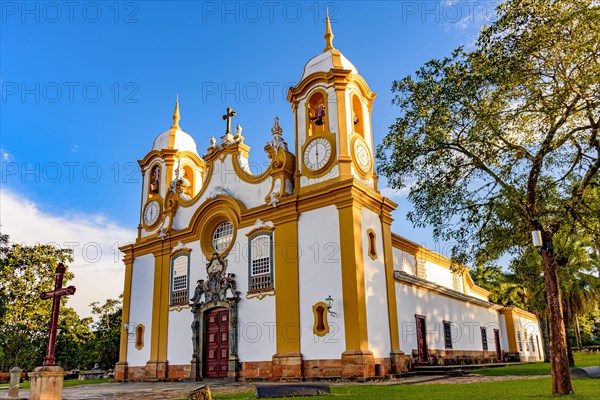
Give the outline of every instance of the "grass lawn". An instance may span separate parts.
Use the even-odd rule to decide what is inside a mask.
[[[64,382],[64,387],[69,387],[83,385],[91,384],[95,384],[106,383],[114,380],[111,378],[103,378],[105,379],[94,380],[90,380],[80,381],[76,379],[66,380]],[[22,389],[29,389],[30,385],[29,381],[26,382],[21,382],[19,386],[21,390]],[[0,388],[8,388],[10,384],[0,384]]]
[[[487,376],[521,375],[550,375],[550,363],[538,362],[534,363],[494,368],[484,368],[472,371],[472,373]],[[578,367],[592,366],[596,365],[600,366],[600,354],[578,353],[574,353],[575,365]],[[599,390],[599,398],[600,396],[600,388]]]
[[[332,400],[336,398],[343,400],[377,400],[400,399],[404,400],[421,399],[433,400],[462,399],[552,399],[551,390],[551,381],[548,377],[539,379],[495,382],[464,384],[393,385],[382,385],[340,386],[332,387],[332,396],[326,396],[304,397],[308,399],[323,399]],[[576,400],[598,399],[600,395],[600,381],[593,379],[583,379],[573,381],[575,394],[559,398],[567,400]],[[253,392],[235,394],[212,395],[214,399],[255,399]]]

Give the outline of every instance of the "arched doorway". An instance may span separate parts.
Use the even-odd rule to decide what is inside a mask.
[[[203,365],[204,367],[203,376],[207,378],[223,378],[228,376],[229,360],[229,308],[220,307],[213,308],[205,312],[204,317],[204,338]]]

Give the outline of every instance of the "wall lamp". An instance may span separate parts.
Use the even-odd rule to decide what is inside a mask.
[[[336,315],[336,313],[330,310],[333,307],[334,301],[330,294],[325,300],[326,305],[328,313],[332,315],[334,318]]]

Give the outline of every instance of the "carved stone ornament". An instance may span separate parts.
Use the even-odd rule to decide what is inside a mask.
[[[226,273],[227,267],[227,260],[215,253],[206,266],[208,276],[206,280],[201,279],[197,281],[197,285],[193,296],[190,300],[191,303],[200,307],[211,302],[216,303],[220,301],[227,301],[233,299],[239,299],[240,293],[237,289],[237,285],[235,279],[235,274],[231,273]]]

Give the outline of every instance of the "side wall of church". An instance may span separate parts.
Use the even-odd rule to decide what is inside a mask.
[[[401,250],[397,248],[393,248],[393,258],[394,270],[405,272],[410,275],[416,275],[416,261],[414,255],[408,253]]]
[[[427,338],[427,346],[429,350],[446,350],[444,340],[443,321],[451,322],[452,342],[452,350],[464,352],[478,352],[472,355],[483,352],[483,348],[480,327],[487,327],[488,350],[490,353],[494,351],[493,330],[500,326],[500,320],[498,312],[492,309],[443,296],[412,286],[396,282],[397,305],[401,350],[409,355],[418,349],[415,315],[422,315],[426,317]]]
[[[299,218],[298,229],[299,251],[300,318],[301,332],[301,350],[304,360],[339,359],[345,350],[345,336],[341,265],[339,221],[338,210],[334,205],[302,213]],[[336,314],[335,318],[328,314],[329,333],[324,336],[318,336],[313,333],[314,318],[313,307],[316,303],[322,302],[330,295],[334,300],[333,310]]]
[[[370,210],[363,208],[361,212],[362,216],[362,236],[365,288],[365,294],[367,313],[367,324],[368,342],[369,348],[373,353],[374,358],[380,358],[389,357],[391,351],[387,296],[382,227],[379,215]],[[369,238],[367,233],[370,228],[375,233],[376,255],[374,259],[369,254]]]
[[[154,256],[150,254],[134,258],[132,269],[131,300],[129,323],[132,330],[140,324],[144,325],[143,345],[140,349],[136,348],[135,336],[129,338],[129,344],[127,348],[127,361],[130,366],[145,366],[150,357],[150,346],[152,327],[152,313],[154,277]]]

